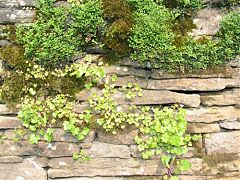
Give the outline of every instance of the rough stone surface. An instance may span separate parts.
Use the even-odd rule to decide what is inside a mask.
[[[149,80],[149,82],[147,88],[150,89],[170,90],[174,90],[191,91],[213,91],[222,90],[226,88],[227,87],[238,87],[240,86],[240,82],[239,81],[235,79],[221,78],[198,79],[199,78],[187,78],[183,79],[178,79],[158,80]]]
[[[90,156],[92,158],[119,158],[126,159],[130,158],[130,150],[128,146],[124,145],[115,145],[106,143],[98,142],[94,142],[91,147],[90,149],[85,150],[86,154]]]
[[[238,120],[236,119],[240,118],[240,109],[236,108],[232,106],[229,106],[225,107],[215,107],[207,108],[191,109],[187,109],[187,114],[186,118],[188,122],[195,122],[210,123],[220,121],[224,121]]]
[[[187,130],[190,133],[207,133],[220,132],[220,128],[218,124],[213,124],[197,123],[188,123]]]
[[[0,115],[4,115],[17,114],[20,107],[18,106],[17,105],[16,109],[12,109],[8,108],[5,104],[0,104]]]
[[[232,67],[240,67],[240,56],[237,56],[237,58],[228,62],[228,65]]]
[[[148,80],[143,78],[140,78],[132,76],[128,76],[124,77],[118,77],[117,81],[115,82],[116,86],[120,86],[120,87],[129,84],[127,83],[131,83],[135,84],[134,83],[138,84],[141,88],[147,88],[148,82]]]
[[[34,19],[35,15],[35,11],[31,10],[11,10],[1,9],[0,14],[0,24],[13,23],[23,23],[30,22]]]
[[[0,129],[9,129],[14,128],[20,125],[21,123],[16,117],[0,116]]]
[[[88,162],[77,162],[70,158],[59,158],[55,159],[51,159],[49,163],[50,169],[48,170],[48,174],[50,178],[70,177],[79,176],[93,177],[94,176],[121,176],[142,175],[161,175],[165,172],[164,168],[160,165],[159,160],[144,160],[131,158],[129,159],[109,158],[93,159]]]
[[[77,144],[68,143],[64,142],[49,143],[40,142],[36,145],[32,145],[25,141],[22,141],[18,143],[16,143],[12,141],[5,141],[0,147],[0,156],[12,156],[10,155],[19,156],[27,156],[32,155],[50,157],[60,157],[73,156],[71,155],[75,152],[79,152],[80,148]]]
[[[227,122],[222,122],[219,124],[221,128],[232,130],[240,130],[240,122],[238,121],[231,121]]]
[[[117,135],[113,135],[113,134],[102,131],[98,131],[97,134],[98,139],[97,140],[101,142],[109,143],[114,144],[127,144],[125,145],[135,144],[134,139],[138,134],[138,130],[129,128],[119,131]]]
[[[19,163],[23,162],[23,158],[22,157],[14,156],[2,156],[4,157],[0,157],[0,163]]]
[[[193,20],[194,24],[196,24],[197,28],[192,30],[192,31],[190,34],[194,36],[202,36],[204,35],[211,36],[215,34],[216,34],[219,29],[219,25],[223,15],[224,14],[223,11],[222,11],[218,9],[206,8],[198,11],[195,18]]]
[[[122,76],[133,75],[133,76],[145,78],[150,76],[150,71],[148,71],[141,69],[137,69],[130,67],[120,67],[110,66],[106,66],[104,67],[106,74],[116,74],[118,76]]]
[[[36,0],[0,0],[0,8],[12,8],[27,7],[32,7],[36,6]]]
[[[229,105],[233,105],[240,104],[240,89],[236,89],[232,90],[229,90],[222,93],[218,93],[209,95],[205,95],[201,96],[201,101],[204,105],[209,106],[217,105],[220,106]]]
[[[0,162],[0,179],[5,180],[34,180],[32,179],[41,180],[47,180],[47,176],[46,172],[43,168],[31,158],[28,158],[24,160],[23,163],[11,164],[1,164]]]
[[[206,137],[205,135],[205,145],[207,152],[207,153],[211,154],[212,153],[239,153],[240,151],[240,145],[239,147],[240,139],[240,131],[233,131],[231,132],[222,132],[210,134],[209,137]]]
[[[180,72],[169,74],[160,70],[152,70],[151,77],[154,79],[171,79],[188,78],[231,78],[233,74],[233,72],[232,68],[225,66],[223,67],[217,67],[213,69],[199,70],[195,70],[194,72],[188,73],[182,73]]]

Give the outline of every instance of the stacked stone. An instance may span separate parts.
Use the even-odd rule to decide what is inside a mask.
[[[129,82],[138,83],[143,89],[143,97],[136,98],[132,103],[139,105],[157,105],[182,104],[187,110],[188,132],[202,135],[201,139],[191,147],[185,156],[192,164],[191,170],[184,172],[180,177],[180,179],[202,180],[207,179],[223,179],[234,180],[240,178],[240,58],[230,62],[227,67],[217,67],[211,70],[203,70],[196,72],[185,74],[178,73],[174,74],[168,74],[164,73],[159,70],[149,70],[141,68],[137,63],[133,62],[126,58],[121,62],[120,67],[112,66],[105,67],[107,74],[117,74],[119,77],[116,83],[119,87]],[[36,145],[31,145],[24,140],[17,143],[14,140],[14,129],[21,124],[16,117],[18,110],[10,110],[4,104],[0,104],[0,137],[6,137],[4,143],[0,143],[0,179],[9,180],[13,179],[38,180],[54,179],[85,180],[89,179],[102,180],[108,179],[112,180],[133,179],[159,179],[166,172],[156,157],[146,161],[141,158],[133,139],[137,134],[138,130],[128,128],[116,135],[109,134],[101,131],[93,130],[83,142],[79,142],[69,134],[64,134],[63,130],[58,127],[55,131],[54,139],[52,143],[46,143],[42,141]],[[35,13],[33,7],[36,5],[35,1],[27,0],[0,0],[0,37],[3,37],[2,30],[6,25],[32,21]],[[217,29],[223,12],[215,9],[207,8],[198,12],[194,21],[198,28],[192,32],[196,38],[203,35],[213,36]],[[92,158],[89,162],[73,161],[72,154],[82,149]],[[77,94],[77,98],[84,103],[76,107],[76,111],[80,112],[86,107],[84,104],[91,92],[82,92]],[[119,104],[127,105],[129,102],[119,96],[118,98]],[[0,47],[10,42],[0,38]]]

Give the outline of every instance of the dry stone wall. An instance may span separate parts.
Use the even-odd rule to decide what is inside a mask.
[[[202,138],[191,147],[185,156],[192,164],[192,169],[182,174],[179,179],[188,180],[222,179],[231,180],[240,179],[240,59],[233,60],[227,66],[185,74],[178,73],[174,74],[169,74],[156,70],[143,69],[136,63],[126,58],[117,66],[105,66],[106,74],[117,74],[119,77],[116,83],[119,87],[129,82],[138,83],[143,89],[143,96],[134,100],[133,103],[137,105],[166,105],[178,103],[183,105],[187,109],[188,133],[194,133],[201,134]],[[133,139],[139,132],[135,129],[128,128],[116,135],[109,134],[98,130],[93,130],[84,141],[79,142],[69,134],[64,134],[63,130],[56,128],[56,132],[52,143],[41,142],[36,145],[31,145],[24,140],[17,143],[14,142],[14,130],[20,123],[16,117],[18,110],[9,110],[6,105],[0,103],[0,136],[3,135],[7,138],[4,143],[0,143],[0,180],[40,180],[53,179],[82,180],[95,179],[93,180],[154,179],[160,179],[165,172],[157,157],[145,161],[141,158]],[[30,0],[0,0],[0,37],[5,25],[25,22],[29,22],[34,19],[34,7],[36,3]],[[194,35],[198,37],[202,35],[213,35],[216,31],[223,12],[219,10],[207,8],[198,12],[194,21],[197,25]],[[87,154],[92,158],[89,162],[81,162],[72,160],[72,153],[84,149]],[[79,92],[77,97],[82,103],[75,107],[77,112],[82,111],[86,106],[84,102],[92,92]],[[122,94],[116,94],[118,101],[122,106],[127,106],[128,102],[120,98]],[[0,46],[10,43],[5,39],[0,39]],[[95,55],[91,55],[92,58],[99,58]],[[96,88],[91,91],[98,91]]]

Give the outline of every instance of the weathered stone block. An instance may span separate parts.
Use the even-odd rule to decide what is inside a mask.
[[[238,119],[239,117],[240,119],[240,109],[236,108],[232,106],[227,106],[229,107],[215,107],[207,108],[191,109],[187,109],[187,113],[186,118],[188,122],[195,122],[210,123],[220,121],[225,121],[223,120],[229,121],[233,121]]]
[[[216,67],[212,69],[196,70],[194,72],[188,73],[184,73],[178,72],[170,74],[167,73],[160,70],[154,69],[156,70],[152,70],[151,77],[154,79],[170,79],[187,78],[231,78],[233,74],[233,69],[230,67],[225,66],[223,67]]]
[[[5,104],[0,104],[0,115],[16,115],[18,113],[20,106],[17,106],[16,109],[12,109],[8,108]]]
[[[126,128],[125,130],[119,131],[117,135],[114,135],[110,133],[102,131],[97,131],[98,141],[107,143],[116,144],[127,144],[125,145],[135,144],[134,139],[138,134],[138,130],[136,129]]]
[[[172,90],[191,91],[216,91],[225,89],[227,87],[238,87],[240,86],[240,82],[236,79],[220,78],[198,79],[200,78],[186,78],[184,79],[178,79],[158,80],[149,80],[149,82],[147,88],[148,89],[153,89],[168,90]]]
[[[0,24],[4,24],[19,23],[24,23],[33,21],[33,20],[35,16],[35,11],[33,10],[10,10],[2,9],[0,12]]]
[[[116,176],[149,175],[161,175],[165,173],[165,170],[159,162],[159,160],[145,160],[130,158],[131,159],[108,158],[93,159],[88,162],[81,162],[75,161],[71,158],[59,158],[55,159],[51,159],[49,163],[49,167],[48,174],[50,178],[73,177],[86,177],[103,176],[107,177],[112,176],[116,177]]]
[[[35,7],[37,3],[36,2],[38,1],[34,0],[0,0],[0,7],[3,8],[12,8],[27,7]]]
[[[118,86],[121,87],[127,85],[129,83],[133,83],[134,85],[134,83],[138,84],[141,88],[147,88],[148,82],[148,80],[144,78],[140,78],[131,76],[128,76],[124,77],[118,77],[118,78],[115,83],[117,87]]]
[[[14,128],[22,124],[17,118],[18,117],[16,117],[0,116],[0,129],[9,129]]]
[[[124,145],[116,145],[105,143],[95,141],[92,145],[90,149],[86,149],[85,151],[87,155],[88,155],[92,158],[119,158],[126,159],[130,158],[130,150],[128,146]]]
[[[22,163],[12,164],[1,164],[0,162],[0,179],[5,180],[34,180],[32,179],[41,180],[47,180],[47,174],[45,170],[39,166],[40,165],[31,158],[26,158]]]
[[[225,122],[220,122],[220,124],[219,124],[221,128],[232,130],[240,130],[240,122],[238,121],[227,121]]]
[[[187,130],[190,133],[207,133],[220,132],[220,128],[218,124],[214,124],[198,123],[188,123]]]
[[[208,154],[215,153],[240,153],[240,145],[239,147],[240,141],[240,131],[233,131],[231,132],[223,132],[210,134],[208,138],[208,136],[205,136],[205,144],[206,150]]]
[[[14,156],[2,156],[4,157],[0,157],[0,163],[19,163],[23,162],[23,158],[22,157]]]
[[[221,106],[228,105],[233,105],[240,104],[240,89],[235,89],[233,90],[229,90],[222,93],[220,93],[205,95],[201,96],[201,101],[204,105],[209,106],[217,105]]]

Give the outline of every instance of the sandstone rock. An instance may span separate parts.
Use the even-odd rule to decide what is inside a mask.
[[[4,157],[0,157],[0,163],[19,163],[23,162],[23,158],[22,157],[14,156],[2,156]]]
[[[237,58],[228,62],[228,65],[232,67],[240,67],[240,56],[237,56]]]
[[[40,180],[47,180],[47,176],[46,171],[42,168],[31,158],[28,158],[24,160],[23,163],[11,164],[0,164],[0,179],[5,180],[35,180],[33,179]]]
[[[87,149],[85,150],[86,154],[92,158],[119,158],[126,159],[130,158],[130,150],[128,146],[124,145],[116,145],[105,143],[103,143],[95,141],[90,149]]]
[[[15,108],[17,109],[12,109],[8,108],[5,104],[0,104],[0,115],[13,115],[11,114],[16,115],[17,115],[18,112],[20,107],[19,106]]]
[[[66,180],[126,180],[126,178],[122,177],[75,177],[71,178],[67,178]],[[54,178],[54,180],[62,180],[62,178],[58,179],[60,178]]]
[[[23,141],[16,143],[12,141],[5,141],[0,147],[0,156],[9,156],[13,155],[18,156],[27,156],[32,155],[48,157],[65,157],[69,156],[70,158],[74,152],[78,152],[81,148],[76,144],[69,143],[63,142],[50,143],[40,142],[36,145],[29,144],[28,142],[24,141]]]
[[[2,9],[0,12],[0,24],[4,24],[19,23],[24,23],[33,21],[33,20],[35,16],[35,11],[31,10],[10,10]]]
[[[74,110],[76,113],[80,113],[87,109],[89,107],[87,103],[85,104],[78,104],[74,106]],[[82,98],[81,99],[82,99],[84,98],[80,95],[82,94],[80,93],[77,95]]]
[[[49,178],[74,177],[82,176],[87,177],[101,176],[106,177],[111,176],[118,177],[116,176],[148,175],[161,175],[165,173],[165,169],[161,165],[158,160],[144,160],[131,158],[129,159],[109,158],[93,159],[88,162],[79,162],[75,161],[71,158],[56,158],[50,160],[49,165],[50,169],[48,171]]]
[[[187,73],[182,73],[180,72],[169,74],[165,72],[160,71],[162,70],[156,70],[158,69],[152,70],[152,72],[151,77],[154,79],[170,79],[187,78],[231,78],[233,73],[233,71],[231,67],[223,66],[225,67],[216,67],[212,69],[198,70],[193,71],[195,72]]]
[[[113,134],[102,131],[97,131],[98,141],[107,143],[116,144],[127,144],[125,145],[135,144],[134,139],[138,134],[138,130],[136,129],[126,128],[125,130],[119,131],[117,135],[113,135]]]
[[[239,153],[240,151],[240,145],[239,147],[240,139],[240,131],[234,131],[230,132],[223,132],[210,134],[209,137],[206,137],[205,135],[205,144],[206,150],[208,154],[215,153]]]
[[[193,20],[194,24],[196,24],[197,28],[192,30],[192,31],[190,34],[193,36],[202,36],[206,35],[211,36],[215,35],[216,33],[219,29],[219,25],[223,15],[224,14],[222,10],[210,8],[206,8],[198,11],[195,18]]]
[[[16,117],[0,116],[0,129],[9,129],[14,128],[20,125],[21,125],[21,123]]]
[[[216,91],[224,89],[227,87],[238,87],[240,86],[240,82],[236,79],[220,78],[198,79],[200,78],[186,78],[184,79],[178,79],[158,80],[149,80],[149,82],[147,88],[148,89],[152,89],[171,90],[192,91]]]
[[[16,7],[14,8],[25,7],[32,7],[36,6],[36,0],[0,0],[0,7],[5,8],[11,8]]]
[[[118,76],[125,76],[129,75],[139,77],[146,78],[150,76],[150,71],[147,71],[143,69],[137,69],[130,67],[120,67],[110,66],[106,66],[104,67],[106,74],[116,74]]]
[[[229,106],[227,107],[215,107],[207,108],[191,109],[187,109],[187,113],[186,118],[188,122],[195,122],[210,123],[220,121],[225,121],[223,120],[229,121],[238,120],[236,119],[240,118],[240,110],[237,108],[232,107],[234,106]]]
[[[138,146],[136,145],[130,145],[130,148],[131,156],[135,158],[140,158],[141,156],[140,151],[139,153]]]
[[[233,90],[229,90],[222,93],[220,93],[205,95],[201,96],[201,101],[204,105],[209,106],[217,105],[221,106],[228,105],[233,105],[240,104],[240,89],[235,89]]]
[[[240,130],[240,122],[238,121],[227,121],[225,122],[220,122],[220,124],[219,124],[221,128],[232,130]]]
[[[220,128],[218,124],[213,124],[197,123],[188,123],[187,130],[190,133],[207,133],[220,132]]]

